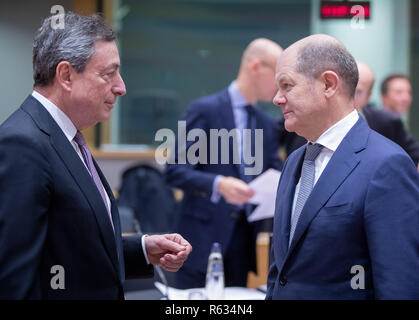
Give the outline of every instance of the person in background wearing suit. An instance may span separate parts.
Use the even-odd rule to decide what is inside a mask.
[[[373,70],[367,65],[361,62],[357,62],[357,65],[359,73],[359,80],[356,88],[354,100],[356,109],[358,110],[365,119],[371,128],[401,146],[410,156],[416,165],[418,165],[419,159],[419,142],[415,141],[414,137],[405,130],[403,123],[399,115],[393,112],[375,107],[369,103],[375,79]]]
[[[80,131],[101,121],[108,120],[117,97],[126,94],[125,85],[119,73],[120,61],[113,31],[98,14],[87,17],[67,12],[64,19],[65,28],[52,28],[52,17],[46,18],[35,36],[33,50],[34,90],[23,103],[0,127],[0,266],[0,299],[124,299],[123,285],[124,279],[152,276],[154,264],[171,271],[177,271],[182,265],[191,250],[191,245],[178,234],[122,237],[118,212],[112,192],[105,178],[93,158]]]
[[[412,101],[411,85],[409,79],[405,75],[399,74],[391,74],[384,79],[381,84],[381,96],[383,108],[390,111],[394,112],[398,114],[403,118],[405,118],[409,112]]]
[[[210,162],[194,164],[187,161],[183,164],[168,164],[166,170],[167,181],[174,187],[181,188],[184,192],[177,229],[195,248],[188,260],[176,275],[176,286],[182,288],[201,287],[205,285],[205,276],[209,253],[213,242],[218,242],[222,245],[224,260],[225,282],[226,286],[246,286],[248,271],[256,269],[255,244],[256,240],[254,226],[248,223],[246,217],[251,210],[247,203],[254,193],[247,184],[254,176],[244,174],[243,163],[233,163],[232,156],[234,150],[242,148],[240,144],[233,144],[230,139],[228,163],[222,164],[221,154],[227,151],[218,146],[218,160],[216,164]],[[240,129],[263,129],[263,141],[259,141],[259,146],[263,146],[263,154],[255,155],[263,158],[262,172],[270,168],[281,169],[282,165],[278,155],[277,128],[274,121],[256,107],[257,101],[271,101],[275,93],[274,74],[276,61],[282,50],[278,44],[265,38],[260,38],[251,42],[243,53],[238,77],[226,89],[212,95],[197,99],[190,104],[185,116],[187,133],[196,128],[204,130],[209,138],[211,129],[225,130]],[[208,142],[207,159],[211,159],[213,150]],[[194,141],[189,141],[186,146],[187,151]]]
[[[286,49],[279,58],[275,76],[278,88],[274,103],[280,107],[285,117],[285,128],[306,138],[309,142],[292,153],[285,162],[278,188],[272,248],[272,262],[269,270],[267,299],[419,299],[419,232],[419,175],[412,161],[399,146],[370,129],[364,120],[355,109],[354,96],[358,80],[358,72],[355,60],[340,41],[330,36],[318,34],[302,39]]]
[[[414,162],[419,168],[419,144],[409,132],[405,128],[399,115],[384,109],[379,109],[369,103],[375,79],[373,71],[369,66],[361,62],[357,62],[359,74],[359,80],[356,89],[354,99],[355,107],[364,118],[370,127],[372,129],[401,146],[408,154]],[[284,119],[281,119],[279,124],[280,130],[280,145],[285,146],[287,155],[302,146],[308,141],[304,138],[299,136],[294,132],[289,132],[285,130],[284,123]]]

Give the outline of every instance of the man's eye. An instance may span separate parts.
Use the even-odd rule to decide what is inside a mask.
[[[115,72],[116,71],[113,71],[105,73],[104,74],[103,76],[109,78],[114,76]]]

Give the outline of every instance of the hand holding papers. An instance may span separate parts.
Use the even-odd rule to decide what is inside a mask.
[[[256,204],[258,205],[251,215],[248,217],[248,221],[252,222],[268,218],[272,218],[274,216],[275,204],[277,189],[281,173],[277,170],[273,169],[268,169],[268,170],[253,180],[249,184],[250,188],[255,191],[255,195],[249,200],[249,203]]]

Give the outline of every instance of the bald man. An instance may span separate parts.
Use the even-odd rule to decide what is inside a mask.
[[[396,114],[383,109],[379,109],[369,103],[375,79],[374,72],[369,66],[362,62],[357,62],[359,74],[359,79],[355,94],[355,106],[357,109],[364,117],[371,129],[376,131],[401,146],[409,155],[417,167],[419,162],[419,144],[410,133],[405,130],[401,117]]]
[[[284,115],[286,130],[295,132],[310,141],[290,155],[284,165],[277,192],[272,249],[272,263],[269,270],[267,299],[419,299],[419,205],[419,175],[413,163],[406,153],[397,145],[371,129],[355,109],[354,96],[358,80],[358,72],[355,60],[340,41],[327,35],[313,35],[294,43],[280,55],[275,76],[278,90],[273,102],[280,107]]]
[[[405,130],[401,117],[396,114],[383,109],[379,109],[369,103],[375,79],[374,72],[369,66],[362,62],[357,62],[359,78],[355,93],[354,99],[355,107],[365,119],[371,128],[401,146],[408,154],[419,168],[419,144],[410,133]],[[280,129],[279,140],[280,146],[284,146],[288,155],[303,145],[308,141],[304,138],[299,136],[295,133],[286,131],[284,125],[284,119],[279,120],[279,131]]]
[[[248,202],[254,193],[247,184],[256,176],[253,174],[246,174],[244,156],[246,149],[253,151],[256,160],[254,164],[260,167],[258,174],[270,168],[280,169],[282,165],[278,156],[277,125],[255,105],[260,101],[271,102],[275,92],[274,73],[277,60],[282,51],[279,45],[268,39],[261,38],[253,41],[246,48],[242,56],[240,68],[237,78],[225,90],[193,101],[189,106],[185,116],[187,133],[194,129],[202,129],[209,139],[211,129],[230,131],[237,128],[237,136],[242,137],[243,129],[263,129],[263,139],[243,146],[238,139],[231,138],[225,148],[221,143],[219,138],[213,146],[208,140],[205,158],[206,162],[192,163],[187,158],[185,165],[176,160],[176,164],[167,166],[166,174],[168,182],[173,186],[182,189],[184,193],[176,230],[182,230],[184,237],[194,246],[194,250],[187,263],[177,274],[176,286],[180,288],[204,287],[209,253],[213,242],[219,242],[222,247],[224,259],[225,282],[226,286],[246,286],[248,271],[256,269],[255,248],[255,226],[248,223],[246,217],[252,212]],[[187,141],[186,152],[197,141]],[[238,164],[235,160],[233,154],[242,155]],[[222,154],[228,154],[228,163],[222,160]]]

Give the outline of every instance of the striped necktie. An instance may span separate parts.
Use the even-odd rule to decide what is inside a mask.
[[[324,146],[317,144],[308,143],[306,147],[305,155],[301,173],[301,179],[300,188],[298,193],[297,198],[295,209],[291,217],[291,224],[289,242],[289,246],[293,238],[298,221],[302,210],[314,186],[315,168],[314,162]]]
[[[104,202],[113,230],[114,227],[110,210],[108,206],[108,202],[106,197],[104,188],[97,171],[94,165],[91,154],[83,135],[80,131],[77,131],[76,135],[73,140],[77,143],[83,156],[84,161],[89,171],[98,190]]]

